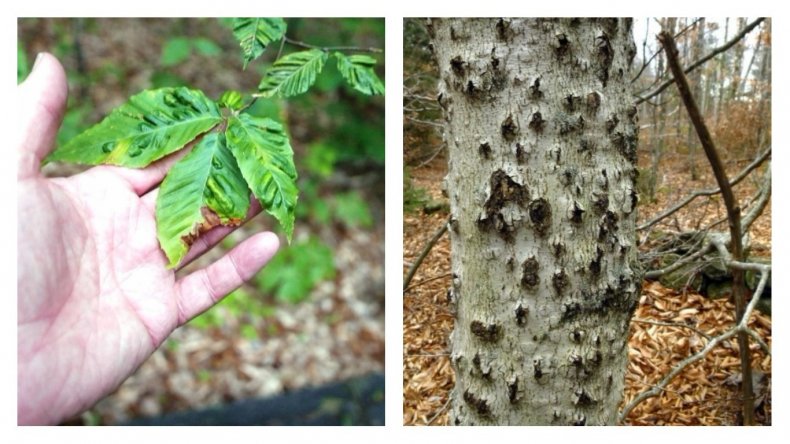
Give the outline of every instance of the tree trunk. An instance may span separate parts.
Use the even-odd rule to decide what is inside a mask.
[[[458,425],[572,425],[614,424],[623,392],[629,320],[637,303],[641,281],[635,246],[637,109],[632,105],[629,71],[635,52],[630,19],[441,19],[428,22],[440,72],[439,101],[445,112],[449,167],[446,186],[450,197],[453,286],[450,293],[456,304],[456,320],[452,340],[452,361],[457,379],[451,402],[451,423]]]
[[[721,115],[723,102],[724,102],[724,92],[725,90],[724,85],[727,74],[727,69],[729,65],[729,51],[725,51],[719,58],[717,69],[719,82],[718,99],[716,105],[715,118],[716,123],[715,126],[717,126]],[[725,25],[724,42],[729,41],[729,18],[725,18]]]
[[[732,100],[736,98],[739,92],[739,89],[741,85],[741,75],[743,67],[743,60],[746,44],[745,37],[735,45],[735,54],[733,62],[731,78],[732,82],[730,86],[729,98]],[[738,17],[738,33],[742,32],[747,24],[747,17]]]

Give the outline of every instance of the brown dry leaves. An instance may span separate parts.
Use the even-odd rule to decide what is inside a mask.
[[[403,420],[405,425],[446,425],[448,421],[448,396],[454,384],[454,374],[449,362],[449,336],[453,327],[453,317],[445,297],[451,278],[446,277],[415,287],[404,294]],[[740,366],[737,341],[733,339],[713,350],[706,358],[690,366],[671,382],[663,394],[647,400],[635,408],[625,422],[632,425],[719,425],[736,424],[738,420]],[[624,404],[662,379],[674,364],[705,347],[706,338],[692,329],[679,326],[663,326],[632,322]],[[734,308],[730,302],[709,300],[700,295],[677,293],[653,281],[646,284],[634,318],[694,327],[710,336],[721,334],[733,325]],[[445,215],[408,215],[404,215],[404,273],[433,233],[445,220]],[[710,177],[704,177],[700,184],[688,185],[688,170],[661,165],[666,185],[671,185],[672,193],[659,193],[659,203],[640,208],[643,220],[685,195],[690,188],[707,188]],[[753,366],[758,369],[755,389],[758,423],[770,424],[771,357],[767,355],[751,340]],[[449,272],[449,242],[446,235],[433,249],[414,277],[412,285]],[[678,225],[687,228],[700,217],[708,221],[724,215],[722,204],[702,202],[678,216]],[[440,198],[439,184],[444,173],[438,162],[412,173],[416,186],[425,188],[434,199]],[[752,228],[752,236],[761,248],[770,251],[771,239],[770,204]],[[749,325],[771,346],[771,318],[755,312]],[[743,200],[756,188],[747,178],[735,193]]]
[[[641,391],[649,389],[656,384],[681,360],[703,349],[708,341],[701,333],[682,326],[692,327],[711,337],[722,334],[734,325],[734,305],[723,300],[710,300],[700,295],[676,293],[655,281],[645,284],[631,327],[629,343],[629,362],[626,375],[625,405]],[[737,339],[733,338],[713,350],[703,359],[689,366],[669,384],[662,395],[647,400],[637,406],[626,419],[626,423],[636,425],[736,425],[740,395],[736,381],[740,375]],[[762,393],[756,390],[757,399],[770,392],[771,357],[767,355],[751,340],[750,349],[754,368],[759,369],[767,384],[762,384]],[[771,318],[755,311],[749,325],[771,346]],[[640,319],[680,325],[667,326],[636,322]],[[770,401],[757,414],[770,417]]]

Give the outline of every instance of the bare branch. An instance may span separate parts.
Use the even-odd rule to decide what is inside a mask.
[[[417,270],[428,254],[433,247],[447,230],[448,226],[450,222],[450,218],[448,217],[447,221],[436,231],[428,242],[424,247],[417,259],[412,265],[407,274],[404,280],[403,288],[405,293],[409,289],[409,285]]]
[[[698,197],[715,195],[721,192],[720,188],[699,190],[690,193],[687,197],[649,221],[637,227],[637,230],[640,231],[651,227],[662,220],[676,212]],[[735,186],[748,176],[749,173],[761,165],[771,154],[771,148],[769,147],[756,159],[739,173],[729,182],[730,186]]]
[[[688,112],[689,117],[698,135],[699,139],[720,189],[728,218],[733,260],[740,261],[744,258],[743,250],[740,208],[734,196],[727,174],[707,126],[694,98],[685,75],[680,65],[677,48],[673,38],[668,32],[662,32],[659,36],[659,40],[664,47],[669,67],[673,74],[678,91]],[[749,345],[749,337],[744,331],[738,333],[739,352],[741,363],[741,371],[743,376],[741,386],[743,397],[742,413],[744,425],[754,425],[754,396],[751,375],[751,358],[748,351]],[[732,273],[733,281],[733,297],[735,304],[735,319],[739,322],[744,318],[745,294],[744,273],[740,270],[734,269]]]
[[[766,19],[762,16],[748,25],[737,35],[732,39],[721,46],[713,50],[708,54],[687,67],[684,72],[687,74],[689,73],[717,55],[727,50],[736,44],[746,35]],[[671,85],[675,80],[673,77],[660,84],[657,88],[647,95],[638,97],[635,103],[637,105],[659,94],[665,89]]]
[[[758,194],[757,201],[743,218],[742,225],[742,229],[744,233],[748,232],[751,226],[758,218],[762,213],[770,199],[771,195],[771,174],[770,163],[764,175],[764,182]]]
[[[633,318],[632,322],[648,324],[660,326],[674,327],[681,328],[685,328],[693,331],[711,341],[711,336],[700,330],[695,327],[686,324],[680,323],[672,323],[668,322],[654,321],[645,319]]]

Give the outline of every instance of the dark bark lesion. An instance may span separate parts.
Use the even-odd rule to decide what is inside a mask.
[[[522,286],[529,288],[535,288],[538,284],[540,280],[538,272],[539,272],[540,267],[539,263],[535,257],[531,256],[524,261],[522,265],[522,275],[521,282]]]
[[[506,222],[501,210],[509,203],[512,203],[523,207],[529,198],[529,193],[527,187],[518,183],[506,173],[501,170],[497,170],[491,175],[489,184],[490,188],[490,193],[484,205],[484,212],[478,220],[478,227],[482,230],[487,230],[494,229],[505,241],[513,241],[513,232],[517,229],[513,225]]]
[[[539,235],[545,235],[551,225],[551,221],[552,213],[550,204],[546,199],[538,198],[529,203],[529,216],[535,230]]]
[[[475,320],[470,323],[470,330],[474,336],[485,342],[495,342],[499,340],[501,336],[501,327],[497,324],[493,323],[485,324],[482,322]]]

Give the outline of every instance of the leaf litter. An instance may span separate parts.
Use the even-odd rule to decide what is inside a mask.
[[[455,382],[449,358],[449,339],[454,320],[445,293],[452,283],[449,276],[428,282],[430,278],[450,274],[450,244],[445,235],[433,248],[412,280],[412,288],[403,295],[404,354],[403,359],[403,425],[447,425],[449,421],[448,399]],[[712,337],[733,327],[734,305],[726,300],[711,300],[698,294],[674,291],[656,282],[645,281],[634,318],[679,325],[665,326],[632,322],[629,335],[628,357],[623,406],[638,394],[658,383],[675,364],[704,347],[708,340],[689,326]],[[703,359],[689,366],[670,383],[661,395],[647,400],[636,407],[625,420],[625,425],[736,425],[740,420],[740,364],[737,341],[733,338],[713,350]],[[446,214],[408,214],[404,214],[404,275],[433,232],[446,221]],[[771,358],[753,341],[749,341],[754,373],[756,417],[758,424],[771,425]],[[687,165],[662,165],[665,184],[673,192],[659,192],[657,202],[640,206],[640,220],[647,220],[689,191]],[[702,202],[682,210],[666,225],[688,229],[717,220],[724,216],[723,205]],[[442,199],[440,184],[445,174],[444,159],[439,158],[424,167],[411,172],[415,187],[424,188],[432,199]],[[770,203],[751,229],[754,251],[771,253],[771,208]],[[771,348],[772,341],[770,317],[755,310],[749,324]],[[756,191],[748,179],[736,188],[736,195],[743,202]],[[704,175],[695,188],[711,188],[712,178]]]

